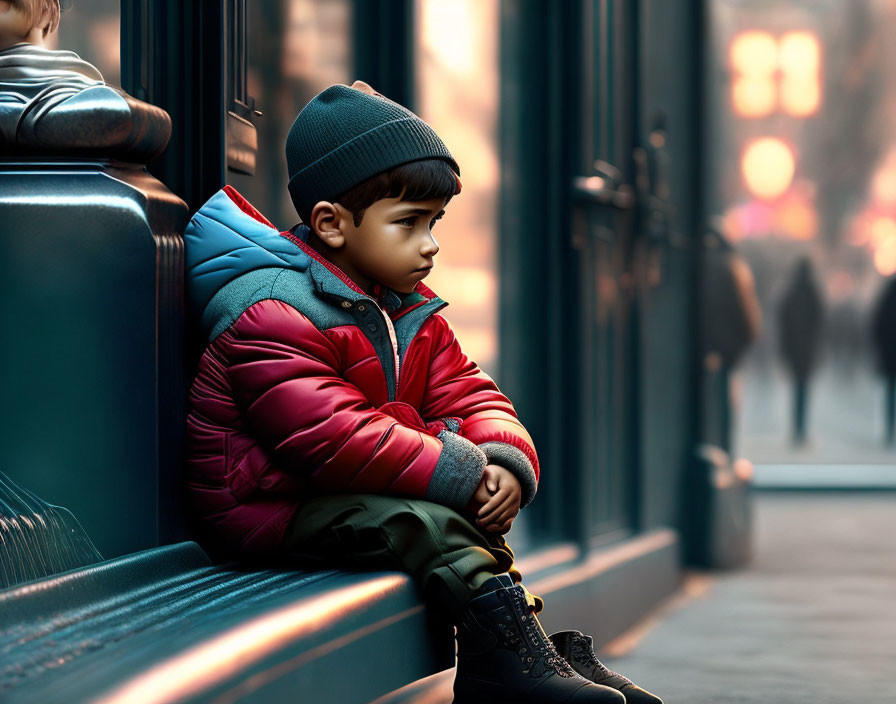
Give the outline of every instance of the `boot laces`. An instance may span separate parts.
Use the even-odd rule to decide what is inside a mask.
[[[584,638],[573,638],[572,647],[572,655],[574,659],[590,666],[601,675],[600,679],[611,677],[618,674],[605,666],[595,655],[593,649]]]
[[[534,677],[541,677],[547,670],[552,670],[561,677],[574,677],[578,675],[571,666],[559,653],[550,639],[546,637],[540,628],[534,614],[529,614],[530,618],[520,618],[525,638],[521,637],[516,629],[504,626],[505,637],[526,664],[526,670]],[[533,610],[520,592],[514,589],[511,593],[522,613],[527,613]],[[544,653],[543,660],[539,657],[539,653]]]

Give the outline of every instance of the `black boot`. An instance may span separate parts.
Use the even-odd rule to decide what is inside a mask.
[[[455,704],[539,703],[606,704],[625,704],[625,697],[616,690],[594,684],[579,676],[557,652],[538,621],[521,586],[515,586],[508,575],[490,578],[464,609],[457,625],[458,650],[456,676],[454,686]]]
[[[595,657],[592,638],[577,631],[562,631],[551,635],[550,639],[555,645],[557,650],[579,674],[592,682],[619,690],[625,695],[626,701],[630,704],[663,704],[661,699],[639,687],[623,676],[609,669]]]

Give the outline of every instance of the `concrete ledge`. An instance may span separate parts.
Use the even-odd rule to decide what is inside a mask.
[[[591,553],[583,560],[576,560],[552,566],[546,573],[536,573],[527,577],[527,585],[531,591],[545,598],[546,608],[540,618],[547,632],[573,628],[591,634],[598,646],[621,634],[635,623],[650,609],[678,589],[681,583],[680,544],[678,534],[671,530],[656,530],[621,542],[617,544]]]
[[[306,701],[351,702],[370,699],[453,664],[453,639],[447,624],[433,624],[408,576],[395,572],[304,571],[296,569],[245,570],[213,565],[195,543],[185,543],[140,553],[0,592],[0,698],[4,702],[143,704],[175,702],[277,702],[294,700],[298,691]]]
[[[753,485],[758,490],[831,490],[836,491],[853,490],[857,491],[896,490],[896,465],[810,465],[788,464],[756,464]]]
[[[529,590],[546,598],[546,607],[540,618],[547,632],[573,628],[594,635],[597,648],[630,628],[652,608],[678,589],[681,585],[680,542],[677,532],[670,530],[656,530],[590,553],[583,560],[574,544],[562,544],[526,556],[517,562]],[[450,669],[411,683],[376,700],[373,704],[447,704],[451,702],[454,670]]]
[[[454,642],[446,623],[433,623],[408,576],[394,572],[359,573],[278,569],[244,570],[212,564],[196,544],[185,543],[139,553],[0,592],[0,697],[5,702],[151,704],[174,702],[276,702],[293,700],[299,691],[306,701],[348,702],[368,701],[398,690],[412,693],[434,686],[451,689]],[[660,529],[581,556],[574,545],[564,544],[531,554],[519,562],[529,587],[548,601],[542,620],[549,631],[576,628],[592,634],[599,645],[625,631],[680,584],[679,538],[672,530]]]

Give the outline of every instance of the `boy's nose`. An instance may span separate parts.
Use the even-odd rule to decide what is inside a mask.
[[[420,252],[425,256],[432,257],[436,255],[440,248],[436,240],[430,234],[424,241]]]

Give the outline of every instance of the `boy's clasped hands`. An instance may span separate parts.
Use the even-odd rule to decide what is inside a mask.
[[[522,495],[521,485],[512,472],[499,465],[487,464],[479,484],[467,506],[468,513],[475,518],[475,523],[482,532],[506,534],[510,529],[515,518],[519,513]]]

